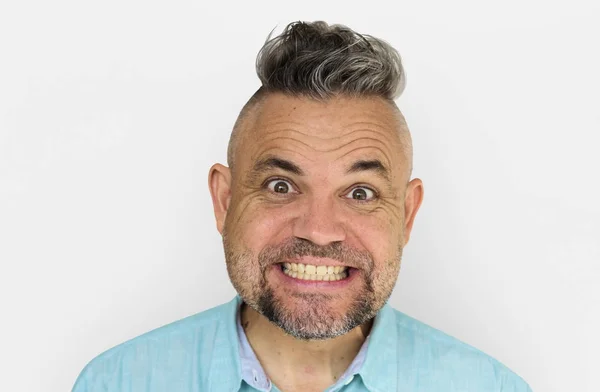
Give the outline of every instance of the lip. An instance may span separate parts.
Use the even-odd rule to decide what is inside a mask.
[[[280,264],[275,264],[270,267],[276,279],[282,282],[285,287],[289,288],[293,288],[301,290],[322,291],[320,292],[341,290],[351,285],[360,273],[360,270],[352,268],[348,277],[341,280],[333,281],[301,280],[284,274]],[[317,264],[320,265],[333,265],[331,264]]]

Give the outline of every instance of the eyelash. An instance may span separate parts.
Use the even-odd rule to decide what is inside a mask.
[[[377,191],[376,191],[370,187],[362,185],[356,185],[350,189],[349,193],[356,189],[361,188],[367,189],[374,193],[372,199],[366,200],[359,200],[350,198],[348,199],[360,204],[367,203],[371,202],[378,199],[379,195]],[[268,189],[269,184],[275,181],[281,181],[285,182],[289,184],[295,189],[295,184],[289,180],[282,178],[273,178],[266,180],[262,187]],[[285,197],[287,194],[282,194],[275,192],[269,190],[270,192],[278,196]]]

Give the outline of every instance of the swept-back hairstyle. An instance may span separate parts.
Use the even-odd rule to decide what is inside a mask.
[[[256,72],[262,83],[262,90],[287,93],[293,95],[306,95],[318,99],[326,99],[337,94],[360,95],[376,95],[392,100],[400,96],[405,86],[405,76],[400,56],[396,50],[384,41],[368,35],[362,35],[343,25],[329,25],[321,20],[312,23],[295,22],[288,25],[280,35],[272,39],[268,39],[258,54],[256,62]]]
[[[280,35],[273,38],[269,35],[266,42],[259,52],[256,61],[256,71],[262,85],[244,106],[233,129],[228,149],[228,164],[232,168],[235,145],[235,137],[240,124],[248,110],[256,104],[266,94],[276,92],[296,96],[305,96],[319,100],[325,100],[337,95],[360,96],[377,96],[392,101],[400,96],[405,86],[405,74],[399,53],[388,43],[372,36],[360,34],[343,25],[330,25],[322,21],[310,22],[294,22],[289,24]]]

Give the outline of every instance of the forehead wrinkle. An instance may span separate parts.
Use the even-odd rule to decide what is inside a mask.
[[[313,134],[301,131],[302,130],[291,128],[285,128],[269,131],[263,131],[264,136],[269,136],[269,135],[281,132],[287,132],[299,134],[307,138],[312,138],[317,139],[322,141],[325,140],[329,140],[338,139],[344,137],[344,135],[328,137],[324,137],[317,134]],[[269,140],[274,140],[278,139],[285,138],[291,139],[299,142],[309,147],[312,147],[308,143],[300,141],[299,139],[294,138],[290,136],[278,136],[280,137],[275,137]],[[313,130],[317,127],[308,127],[315,132],[320,132],[317,130]],[[329,131],[320,131],[321,134],[325,134]]]
[[[280,114],[271,111],[267,112],[263,111],[255,120],[253,128],[264,129],[275,127],[288,128],[290,125],[292,129],[297,127],[302,128],[331,128],[331,124],[337,124],[339,129],[346,129],[359,126],[389,129],[394,129],[402,125],[402,121],[398,124],[398,119],[395,113],[389,118],[382,118],[381,114],[368,109],[357,113],[352,113],[349,115],[342,114],[337,110],[332,112],[327,110],[322,113],[316,113],[311,110],[302,111],[299,113],[292,109],[289,114]],[[296,115],[300,119],[295,119]]]
[[[391,153],[387,147],[388,144],[379,138],[373,137],[364,137],[357,139],[353,139],[343,144],[329,148],[320,149],[315,147],[311,144],[295,138],[287,136],[279,136],[268,141],[255,155],[254,161],[274,150],[287,150],[294,152],[310,162],[316,161],[301,153],[302,149],[294,148],[290,148],[289,145],[277,145],[277,141],[284,140],[291,140],[308,149],[321,153],[329,153],[336,150],[344,149],[348,146],[365,140],[374,142],[377,145],[359,146],[355,147],[345,152],[334,160],[342,158],[356,151],[367,149],[375,149],[383,159],[383,163],[391,175],[392,171],[392,164],[390,159]],[[275,151],[272,155],[283,158],[277,151]]]
[[[398,125],[393,121],[382,121],[381,116],[371,115],[377,120],[373,121],[359,121],[355,122],[349,121],[342,123],[335,127],[331,123],[339,122],[334,118],[332,122],[329,115],[325,114],[320,116],[318,122],[327,124],[311,125],[306,121],[295,121],[286,119],[282,121],[265,120],[256,122],[255,127],[264,131],[269,128],[283,126],[272,131],[266,131],[266,134],[281,131],[294,131],[317,138],[328,139],[327,137],[320,137],[319,132],[327,133],[330,130],[337,128],[342,130],[347,129],[351,129],[359,126],[363,128],[351,131],[350,134],[363,130],[368,131],[376,131],[384,133],[388,132],[390,128],[396,129]],[[307,128],[315,133],[312,135],[299,131],[298,128]],[[331,137],[331,139],[344,137],[348,135],[340,135]],[[275,120],[281,117],[288,117],[284,115],[275,116]],[[376,130],[369,128],[378,128]],[[289,127],[291,125],[294,127]]]
[[[296,138],[292,136],[277,136],[270,139],[263,144],[276,144],[276,145],[265,149],[261,149],[256,155],[260,156],[266,151],[279,148],[283,149],[287,148],[301,155],[309,161],[314,161],[303,154],[302,154],[296,149],[289,148],[285,143],[280,143],[278,146],[276,142],[283,140],[291,140],[299,145],[304,147],[309,150],[313,150],[320,153],[325,153],[333,151],[337,149],[342,148],[350,144],[356,140],[352,140],[345,144],[341,146],[332,147],[331,149],[318,149],[318,143],[312,143],[304,141],[299,138]],[[299,133],[308,137],[309,138],[314,138],[324,140],[324,138],[319,138],[311,135],[307,135],[301,132],[294,130],[287,130],[294,132]]]
[[[296,128],[307,128],[306,124],[291,122],[283,122],[285,123],[267,124],[263,124],[256,127],[256,128],[266,135],[269,135],[274,133],[290,131],[293,132],[301,132]],[[286,127],[277,127],[282,124],[286,124]],[[292,125],[297,125],[297,127],[290,127],[290,123]]]
[[[259,144],[256,156],[260,156],[271,149],[286,148],[286,141],[292,141],[297,149],[289,148],[296,153],[305,149],[322,153],[326,153],[345,148],[355,142],[369,141],[379,146],[370,146],[361,148],[373,147],[378,149],[385,159],[388,167],[393,168],[390,161],[395,155],[389,145],[398,146],[402,151],[402,155],[406,155],[404,145],[406,144],[402,136],[404,132],[403,126],[396,121],[378,118],[374,121],[360,121],[356,122],[348,121],[336,126],[340,116],[335,114],[319,116],[325,119],[330,118],[335,120],[326,122],[317,117],[318,125],[311,124],[311,121],[291,121],[285,117],[290,115],[279,115],[257,121],[255,128],[257,132],[256,139],[264,137],[271,139],[264,144],[273,142],[280,145],[265,149]],[[351,139],[340,145],[335,145],[336,140]],[[291,133],[292,135],[271,137],[278,133]],[[371,136],[355,137],[361,133],[373,134]],[[357,151],[353,149],[343,155]],[[306,155],[302,154],[303,158],[308,159]],[[410,157],[404,156],[405,160]],[[328,143],[323,146],[323,142]]]
[[[359,128],[356,130],[365,130],[374,131],[373,127],[379,131],[387,133],[392,129],[398,128],[396,124],[392,124],[387,121],[382,121],[380,120],[376,122],[366,121],[350,122],[341,126],[346,129]]]
[[[253,129],[258,130],[266,136],[274,133],[287,131],[292,132],[297,132],[307,136],[317,136],[315,135],[311,135],[305,132],[300,131],[300,129],[306,129],[314,132],[318,132],[319,126],[308,124],[305,120],[304,122],[285,120],[287,121],[268,121],[258,122]]]
[[[311,139],[311,138],[323,140],[327,138],[319,138],[318,136],[303,132],[297,129],[291,128],[283,128],[281,129],[270,130],[265,130],[261,129],[255,137],[268,138],[265,143],[275,142],[283,140],[290,140],[299,144],[307,148],[319,151],[316,147],[315,149],[308,141],[301,140],[303,139]],[[269,136],[277,133],[289,133],[301,135],[302,137],[291,135],[273,136]],[[281,144],[284,146],[286,145],[283,143]]]
[[[293,159],[288,158],[279,152],[287,150],[301,156],[301,157],[310,162],[314,162],[314,160],[308,157],[301,153],[296,150],[288,148],[282,148],[278,146],[274,146],[269,148],[266,148],[260,152],[257,156],[256,161],[258,161],[258,157],[271,156],[290,161]],[[277,150],[276,152],[272,153],[269,152],[273,150]],[[288,155],[287,153],[284,155]]]
[[[382,130],[378,130],[367,128],[362,128],[351,131],[339,136],[338,138],[351,138],[351,141],[358,141],[362,139],[371,140],[375,140],[380,142],[384,144],[388,144],[393,139],[388,137],[387,136],[388,131]],[[356,136],[357,133],[366,134],[368,135],[375,134],[374,136]]]
[[[366,137],[360,139],[367,140],[377,142],[380,146],[376,145],[360,146],[355,147],[341,155],[340,158],[348,155],[356,151],[363,149],[373,149],[378,150],[383,157],[388,168],[392,168],[390,156],[393,154],[387,148],[387,144],[379,139],[377,138],[372,138]],[[359,139],[356,139],[346,144],[347,145],[360,141]]]
[[[380,141],[387,146],[386,140],[403,148],[406,143],[405,138],[406,140],[405,134],[408,132],[402,127],[393,127],[394,129],[391,133],[388,128],[372,123],[364,123],[374,125],[374,128],[378,128],[380,129],[361,128],[353,131],[347,134],[349,136],[357,132],[371,132],[385,135],[381,138],[376,139]]]
[[[278,145],[276,142],[282,140],[292,140],[300,145],[302,145],[312,150],[312,146],[305,142],[288,136],[279,136],[269,140],[265,143],[259,146],[260,147],[257,151],[253,160],[257,160],[257,158],[266,154],[272,150],[286,150],[292,151],[300,155],[307,160],[312,162],[314,160],[309,158],[300,152],[298,148],[290,148],[288,143],[287,145],[283,143]]]
[[[347,146],[355,142],[365,141],[364,140],[376,142],[384,146],[390,144],[381,138],[368,136],[364,136],[352,139],[340,145],[333,146],[330,148],[326,148],[320,149],[312,143],[301,140],[301,138],[296,138],[292,136],[278,136],[270,139],[266,142],[274,142],[288,139],[293,141],[310,149],[320,152],[330,152],[338,149],[342,149]],[[307,137],[317,139],[320,141],[330,141],[332,142],[337,139],[345,139],[358,132],[375,133],[379,133],[376,131],[365,129],[356,130],[344,135],[329,137],[320,137],[316,135],[310,135],[300,131],[292,129],[281,130],[284,131],[296,133]],[[270,134],[279,132],[273,130]]]

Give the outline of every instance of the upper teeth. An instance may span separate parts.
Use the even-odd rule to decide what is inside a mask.
[[[343,266],[317,266],[308,264],[296,263],[284,263],[284,267],[283,271],[285,274],[295,278],[307,280],[318,280],[333,281],[343,279],[347,277],[347,267]]]
[[[302,273],[321,275],[332,274],[337,274],[341,272],[346,271],[347,267],[343,266],[322,266],[324,265],[317,266],[308,264],[296,263],[284,263],[285,269]]]

